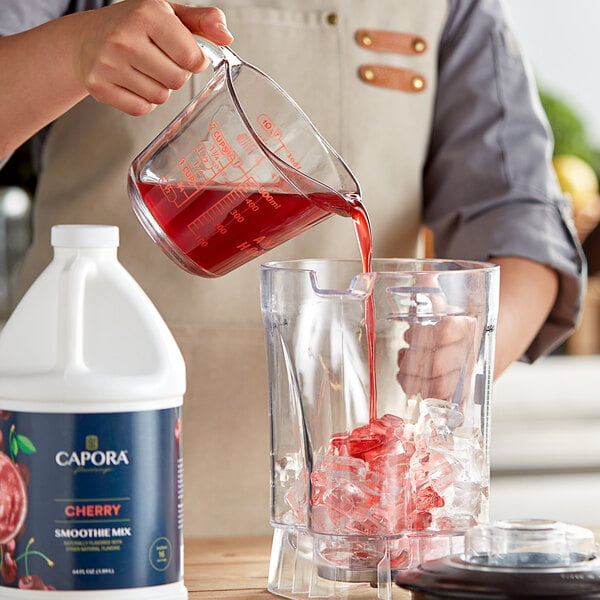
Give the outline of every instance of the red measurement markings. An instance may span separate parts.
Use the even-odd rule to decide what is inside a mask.
[[[251,194],[258,189],[258,185],[251,177],[227,193],[187,225],[188,229],[195,235],[197,239],[202,240],[207,226],[213,223],[221,223],[226,219],[227,215],[230,211],[235,212],[241,203],[248,199],[250,203],[250,209],[256,212],[259,208],[257,202],[251,199]]]
[[[279,147],[275,149],[270,150],[276,154],[283,153],[286,157],[289,164],[297,170],[301,170],[301,166],[283,140],[281,130],[275,124],[269,116],[263,113],[257,117],[257,121],[262,130],[269,139],[279,141]]]
[[[240,164],[240,158],[227,141],[227,140],[217,121],[211,121],[209,124],[209,130],[211,135],[221,154],[228,159],[229,163]]]
[[[203,185],[209,185],[214,179],[220,175],[231,165],[233,161],[232,157],[224,157],[216,146],[208,146],[203,142],[199,142],[195,148],[195,152],[200,161],[196,166],[202,170],[204,180]]]

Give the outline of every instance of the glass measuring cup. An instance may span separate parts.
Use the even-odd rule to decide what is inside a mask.
[[[199,39],[199,46],[212,63],[214,75],[210,82],[192,101],[133,161],[129,171],[128,188],[134,210],[147,232],[169,257],[190,273],[206,277],[221,276],[299,234],[335,213],[350,217],[351,204],[361,198],[359,184],[341,158],[319,133],[292,98],[263,72],[241,59],[230,48],[214,46]]]

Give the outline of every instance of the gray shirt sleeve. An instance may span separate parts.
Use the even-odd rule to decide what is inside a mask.
[[[36,27],[47,21],[57,18],[65,14],[69,7],[69,0],[3,0],[0,4],[0,35],[4,36],[16,33]]]
[[[38,26],[48,21],[61,17],[68,13],[99,8],[106,4],[106,0],[0,0],[0,37],[19,33]],[[8,162],[10,156],[0,157],[0,170]],[[36,144],[36,149],[39,150],[40,144]],[[43,137],[43,133],[36,135]]]
[[[107,3],[101,0],[77,0],[73,2],[69,0],[1,0],[0,5],[0,36],[10,35],[27,30],[64,15],[68,12],[77,12],[101,7]]]
[[[553,140],[527,63],[514,38],[499,0],[450,0],[449,18],[440,46],[438,90],[428,160],[424,169],[424,222],[433,231],[436,255],[442,257],[484,260],[500,256],[525,257],[553,267],[559,274],[560,282],[558,298],[547,320],[523,358],[531,361],[554,348],[566,337],[577,321],[585,283],[585,261],[574,231],[569,201],[561,193],[551,163]]]

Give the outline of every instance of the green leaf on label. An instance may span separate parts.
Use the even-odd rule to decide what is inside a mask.
[[[18,434],[15,436],[19,447],[24,453],[28,454],[32,454],[37,452],[35,447],[31,440],[27,437],[21,434]]]
[[[13,460],[17,456],[19,449],[18,443],[15,435],[10,438],[10,449]]]

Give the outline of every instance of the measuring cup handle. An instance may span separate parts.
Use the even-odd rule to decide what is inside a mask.
[[[196,38],[197,43],[205,56],[209,59],[214,70],[215,70],[224,62],[228,63],[230,66],[242,64],[242,60],[229,48],[222,46],[218,46],[202,38]]]

